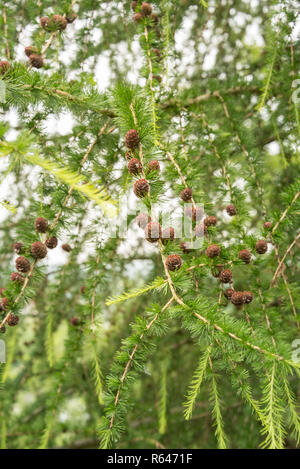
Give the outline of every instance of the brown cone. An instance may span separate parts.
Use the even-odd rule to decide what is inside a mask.
[[[20,272],[25,273],[29,271],[30,269],[30,263],[28,259],[23,256],[21,256],[17,258],[15,262],[16,264],[16,269]]]
[[[264,240],[260,240],[256,242],[255,248],[257,253],[262,254],[266,253],[268,249],[268,246],[266,241]]]
[[[125,136],[125,144],[130,150],[134,150],[137,148],[138,148],[140,141],[139,135],[137,131],[138,130],[132,129],[128,131]]]
[[[31,252],[32,256],[36,259],[42,259],[46,257],[47,253],[47,247],[42,242],[38,241],[35,242],[31,244]]]
[[[220,253],[220,247],[218,245],[212,244],[213,245],[209,245],[206,250],[205,253],[209,258],[213,258],[218,256]]]
[[[135,182],[133,190],[136,196],[140,198],[142,198],[146,196],[149,192],[150,191],[150,187],[148,181],[145,179],[140,179]]]
[[[148,241],[152,243],[157,242],[161,237],[162,232],[160,224],[157,222],[149,222],[145,229],[145,236],[147,240]]]
[[[166,266],[168,270],[173,271],[180,269],[182,265],[182,260],[180,256],[178,255],[168,255],[166,259]]]

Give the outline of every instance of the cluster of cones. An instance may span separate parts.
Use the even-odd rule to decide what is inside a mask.
[[[14,243],[13,247],[15,253],[19,255],[15,260],[16,272],[12,272],[10,276],[10,281],[21,286],[24,284],[25,280],[24,274],[28,273],[32,269],[32,264],[27,256],[32,256],[37,261],[47,257],[47,250],[56,248],[59,240],[54,236],[49,235],[44,242],[38,241],[33,242],[30,246],[26,246],[21,242]],[[47,220],[41,216],[35,219],[35,228],[38,233],[44,234],[49,233],[49,225]],[[12,300],[5,295],[5,288],[0,288],[0,297],[2,297],[0,303],[0,310],[3,311],[9,310],[13,305]],[[17,325],[19,321],[19,317],[11,312],[6,319],[6,324],[13,326]],[[62,249],[67,252],[70,252],[72,248],[69,244],[62,244]],[[5,326],[1,326],[1,332],[5,332]]]
[[[175,231],[173,227],[168,227],[164,231],[158,222],[152,221],[150,216],[145,213],[140,213],[136,219],[138,226],[144,230],[145,237],[149,242],[154,243],[160,241],[164,244],[168,241],[173,241],[175,237]],[[224,269],[222,265],[217,265],[217,272],[212,274],[216,277],[218,277],[221,283],[231,285],[224,292],[224,296],[229,300],[237,307],[244,304],[249,304],[253,299],[253,294],[249,291],[235,291],[232,286],[233,275],[231,269]],[[141,161],[135,157],[135,151],[140,147],[140,138],[136,129],[130,129],[125,136],[125,143],[129,151],[125,154],[128,161],[128,169],[130,173],[136,176],[143,173],[143,167]],[[213,215],[208,215],[200,223],[196,224],[194,231],[195,235],[199,237],[208,233],[208,227],[217,226],[217,217]],[[140,178],[134,184],[133,190],[137,197],[143,198],[149,195],[150,188],[149,182],[144,178]],[[183,263],[180,255],[172,254],[167,257],[165,262],[168,270],[173,271],[180,269]],[[195,222],[202,218],[203,214],[202,207],[196,207],[194,203],[185,207],[185,214],[191,218]],[[215,244],[210,244],[205,251],[206,256],[212,259],[218,257],[221,251],[221,247]],[[268,243],[264,240],[257,240],[255,247],[256,254],[262,254],[266,253],[268,249]],[[180,196],[183,202],[192,202],[193,193],[191,188],[187,187],[181,191]],[[246,264],[251,263],[251,251],[244,249],[238,253],[238,258]],[[231,217],[237,215],[237,209],[232,203],[226,206],[226,212]],[[148,163],[147,169],[152,170],[159,171],[159,162],[155,160]],[[190,252],[185,241],[180,244],[181,250],[185,253]],[[264,228],[270,230],[273,225],[269,222],[265,222]]]

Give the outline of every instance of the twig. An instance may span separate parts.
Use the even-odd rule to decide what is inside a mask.
[[[296,201],[300,195],[300,191],[296,193],[292,201],[286,209],[285,209],[280,218],[273,228],[271,232],[272,235],[277,229],[280,223],[283,221],[287,214],[289,210]]]
[[[273,276],[270,287],[271,286],[272,288],[274,286],[278,276],[280,275],[280,271],[283,264],[286,258],[299,238],[300,238],[300,231],[293,241],[287,249],[284,255],[280,261],[276,270]]]
[[[139,343],[136,344],[133,349],[129,357],[129,359],[125,366],[123,373],[120,380],[120,385],[115,398],[114,404],[115,408],[117,407],[119,400],[122,387],[124,381],[126,377],[130,367],[135,354],[138,348],[139,344],[143,338],[145,334],[152,326],[157,319],[160,313],[161,314],[162,313],[170,306],[174,299],[173,295],[170,299],[164,306],[159,313],[157,313],[151,321],[146,325],[146,329],[139,337]],[[112,428],[114,423],[115,413],[113,413],[111,417],[110,422],[109,428],[111,429]]]
[[[8,40],[8,34],[7,17],[6,8],[4,5],[3,10],[3,15],[4,31],[4,35],[6,47],[6,54],[8,59],[12,58],[11,57]]]
[[[96,137],[91,143],[89,146],[80,163],[80,168],[83,166],[91,152],[96,144],[99,137],[104,133],[106,128],[107,128],[109,122],[109,118],[102,128],[101,128]],[[66,206],[73,192],[73,189],[74,188],[70,187],[66,197],[52,224],[51,225],[50,230],[52,230],[56,227],[59,220],[62,214],[63,210]]]
[[[34,260],[31,265],[30,268],[30,269],[25,279],[22,287],[19,293],[15,299],[13,303],[13,306],[17,304],[22,297],[29,281],[32,276],[37,260]],[[2,321],[0,325],[0,328],[4,326],[11,313],[12,310],[10,308],[10,310]]]

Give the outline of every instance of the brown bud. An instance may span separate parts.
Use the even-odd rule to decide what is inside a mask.
[[[72,251],[72,249],[70,245],[68,244],[62,244],[61,248],[65,251],[68,252]]]
[[[156,172],[160,171],[160,165],[158,161],[157,160],[153,160],[149,162],[148,161],[147,168],[148,172],[152,172],[156,171]]]
[[[45,233],[47,231],[48,227],[48,222],[45,218],[41,217],[37,218],[36,217],[35,224],[35,229],[39,232],[41,233]]]
[[[21,274],[17,272],[13,272],[12,274],[11,272],[10,279],[13,283],[14,282],[21,284],[23,284],[25,279],[24,278]]]
[[[173,271],[180,269],[182,265],[182,260],[180,256],[178,255],[168,255],[166,259],[166,266],[168,270]]]
[[[231,301],[235,306],[239,306],[243,304],[244,304],[244,294],[245,293],[237,291],[239,292],[234,292],[231,296]]]
[[[160,224],[157,222],[149,222],[145,229],[145,236],[147,240],[148,241],[152,243],[157,242],[161,237],[162,232]]]
[[[227,206],[226,209],[227,212],[229,216],[233,216],[236,215],[237,212],[235,206],[232,204],[231,204]]]
[[[37,47],[33,46],[28,46],[26,47],[25,47],[24,51],[27,57],[28,57],[33,54],[37,54],[38,52],[38,51]]]
[[[142,198],[146,196],[149,192],[150,191],[150,187],[148,181],[145,179],[140,179],[135,182],[133,190],[136,196],[140,198]]]
[[[224,290],[224,295],[226,298],[230,300],[234,292],[235,292],[234,289],[230,288],[228,288]]]
[[[142,213],[141,213],[136,217],[136,221],[139,227],[143,229],[145,229],[147,225],[147,224],[151,222],[151,218],[148,214]]]
[[[5,60],[1,61],[0,62],[0,73],[3,75],[7,72],[10,66],[9,62]]]
[[[266,253],[268,249],[268,246],[266,241],[264,240],[260,240],[256,242],[255,248],[257,253],[262,254]]]
[[[29,260],[23,256],[21,256],[17,258],[15,262],[16,264],[16,269],[20,272],[25,273],[29,271],[31,266]]]
[[[141,6],[141,12],[143,16],[150,16],[152,12],[152,7],[149,3],[145,2],[143,2]]]
[[[225,269],[220,272],[219,278],[222,283],[230,283],[232,280],[232,271],[228,269]]]
[[[214,216],[207,216],[204,220],[204,224],[207,226],[215,226],[217,223],[217,218]]]
[[[38,241],[35,242],[31,244],[31,252],[32,256],[36,259],[42,259],[46,257],[47,253],[47,247],[42,242]]]
[[[31,66],[38,69],[43,67],[43,63],[44,65],[43,59],[40,55],[36,54],[31,54],[29,57],[29,59]]]
[[[243,250],[241,250],[238,255],[238,258],[242,260],[247,264],[249,264],[251,260],[251,252],[245,249]]]
[[[58,239],[54,236],[51,237],[46,239],[45,243],[47,247],[47,248],[52,249],[53,249],[57,246],[58,242]]]
[[[249,304],[253,300],[253,296],[252,292],[248,291],[244,291],[243,293],[244,297],[244,302],[245,304]]]
[[[19,321],[19,317],[18,316],[13,314],[14,313],[10,313],[8,316],[6,321],[9,326],[15,326],[17,325]]]
[[[211,258],[217,257],[220,253],[220,247],[217,245],[213,244],[208,246],[205,252],[208,257]]]
[[[131,158],[133,159],[130,159],[127,166],[128,168],[129,173],[136,175],[142,171],[142,165],[139,159],[135,158]]]
[[[19,242],[15,242],[13,246],[15,253],[20,254],[22,253],[23,249],[24,245],[23,247],[23,243]]]
[[[168,241],[173,241],[175,237],[175,231],[173,227],[168,227],[162,231],[161,237],[163,244],[167,244]]]
[[[190,188],[186,188],[182,190],[180,194],[181,199],[186,202],[190,201],[192,198],[192,190]]]

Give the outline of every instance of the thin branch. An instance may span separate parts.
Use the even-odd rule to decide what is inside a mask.
[[[292,201],[284,211],[281,216],[280,218],[273,228],[271,232],[271,234],[275,234],[274,233],[277,229],[280,223],[283,221],[287,214],[289,210],[296,201],[300,195],[300,191],[296,193]]]
[[[115,408],[117,407],[119,400],[122,387],[122,386],[130,368],[132,362],[134,358],[135,354],[138,349],[139,344],[142,340],[144,336],[149,330],[158,318],[158,316],[162,313],[170,306],[174,299],[174,297],[171,297],[170,299],[164,306],[159,313],[157,313],[154,317],[146,326],[145,330],[139,337],[139,343],[136,344],[133,349],[129,357],[129,359],[125,366],[123,373],[120,380],[120,385],[115,398],[114,404]],[[111,417],[110,422],[109,428],[111,429],[112,428],[114,423],[115,413],[113,413]]]
[[[273,276],[270,287],[271,286],[272,287],[275,285],[277,278],[280,274],[281,269],[286,258],[299,238],[300,238],[300,231],[293,241],[287,249],[284,255],[279,263],[277,268]]]

